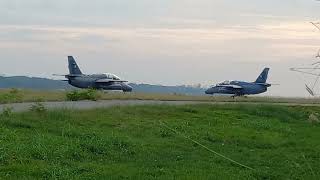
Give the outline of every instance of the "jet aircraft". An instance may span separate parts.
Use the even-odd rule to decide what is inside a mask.
[[[98,74],[87,75],[82,73],[73,56],[68,56],[68,62],[69,74],[67,75],[63,75],[67,80],[69,84],[75,87],[82,88],[89,88],[105,90],[121,90],[124,92],[130,92],[132,91],[132,87],[125,83],[128,81],[124,81],[120,79],[120,78],[113,74],[108,73]]]
[[[238,96],[251,95],[258,94],[266,92],[268,87],[271,87],[271,84],[266,83],[268,76],[269,68],[265,68],[256,80],[255,82],[234,81],[225,81],[209,88],[209,89],[204,92],[207,94],[213,95],[216,94],[230,94],[234,96],[232,97]]]

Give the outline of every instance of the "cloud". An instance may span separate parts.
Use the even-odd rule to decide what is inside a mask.
[[[199,82],[208,84],[228,78],[251,79],[254,73],[266,66],[272,67],[272,76],[283,83],[278,92],[269,92],[277,95],[289,92],[293,95],[304,93],[303,88],[295,91],[297,83],[303,84],[301,79],[298,83],[288,71],[289,67],[311,62],[318,48],[320,40],[319,32],[308,22],[320,17],[319,7],[313,1],[297,0],[274,0],[264,1],[242,0],[237,1],[231,0],[141,0],[137,1],[127,0],[94,0],[90,1],[78,0],[30,0],[26,1],[16,0],[1,0],[0,5],[0,62],[6,66],[0,66],[0,72],[18,74],[25,73],[33,75],[49,76],[53,73],[65,73],[65,56],[72,54],[79,57],[79,63],[85,64],[84,69],[88,72],[111,71],[131,81],[168,84],[194,84]]]
[[[275,0],[263,1],[241,0],[236,1],[232,0],[201,0],[197,1],[189,0],[141,0],[137,1],[127,0],[93,0],[89,1],[79,0],[30,0],[26,1],[16,0],[2,0],[0,3],[0,23],[4,25],[33,25],[76,26],[98,26],[137,27],[169,27],[183,26],[193,27],[202,25],[211,26],[212,21],[219,25],[253,25],[258,24],[262,21],[282,21],[286,20],[293,21],[311,20],[310,18],[320,16],[316,3],[303,0],[291,1],[293,0],[285,0],[281,1]]]
[[[91,51],[100,52],[106,49],[121,53],[120,52],[132,54],[144,54],[154,56],[164,54],[170,54],[174,56],[201,56],[230,55],[241,56],[246,59],[250,59],[254,60],[258,57],[269,61],[283,57],[304,57],[316,48],[317,48],[320,37],[317,31],[310,24],[302,22],[290,22],[279,24],[260,24],[256,26],[230,26],[211,28],[133,28],[75,27],[31,26],[0,26],[0,47],[5,48],[25,48],[33,46],[48,52],[53,51],[58,52],[78,49],[82,51]]]

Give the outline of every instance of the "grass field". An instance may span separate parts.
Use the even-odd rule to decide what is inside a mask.
[[[320,125],[308,122],[309,115],[320,111],[320,107],[291,107],[264,105],[206,105],[164,106],[145,106],[115,107],[108,109],[100,109],[81,111],[62,110],[18,113],[2,113],[0,121],[0,179],[105,179],[320,179]],[[202,145],[254,169],[244,168],[218,156],[200,146]],[[187,139],[183,136],[196,140],[200,145]],[[173,128],[177,133],[167,128]]]
[[[252,102],[275,103],[290,103],[313,104],[320,104],[320,98],[295,98],[273,97],[251,96],[247,98],[243,97],[238,97],[234,99],[230,97],[222,96],[205,96],[207,95],[199,96],[193,96],[174,94],[163,94],[141,93],[132,93],[110,92],[105,92],[97,91],[98,96],[98,100],[150,100],[173,101],[195,101],[218,102]],[[69,91],[59,90],[46,91],[32,90],[22,90],[2,89],[0,92],[0,104],[19,102],[57,101],[67,101],[66,94]]]

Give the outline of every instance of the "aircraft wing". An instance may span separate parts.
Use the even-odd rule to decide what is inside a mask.
[[[222,87],[236,89],[243,89],[243,87],[236,85],[228,84],[230,85],[217,85],[217,87]]]
[[[59,76],[57,77],[62,76],[67,78],[72,77],[80,77],[83,75],[71,74],[64,75],[58,74],[51,74],[54,76]]]
[[[119,80],[105,79],[99,79],[94,82],[96,83],[116,83],[119,82],[117,83],[129,82],[127,81]]]

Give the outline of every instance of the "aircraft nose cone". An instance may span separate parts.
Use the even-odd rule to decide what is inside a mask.
[[[213,94],[217,93],[217,91],[216,87],[212,87],[208,89],[205,91],[205,94],[213,95]]]
[[[123,91],[126,92],[130,92],[134,89],[129,85],[125,84],[123,86]]]
[[[205,91],[205,94],[212,94],[212,90],[210,89],[209,89]]]

